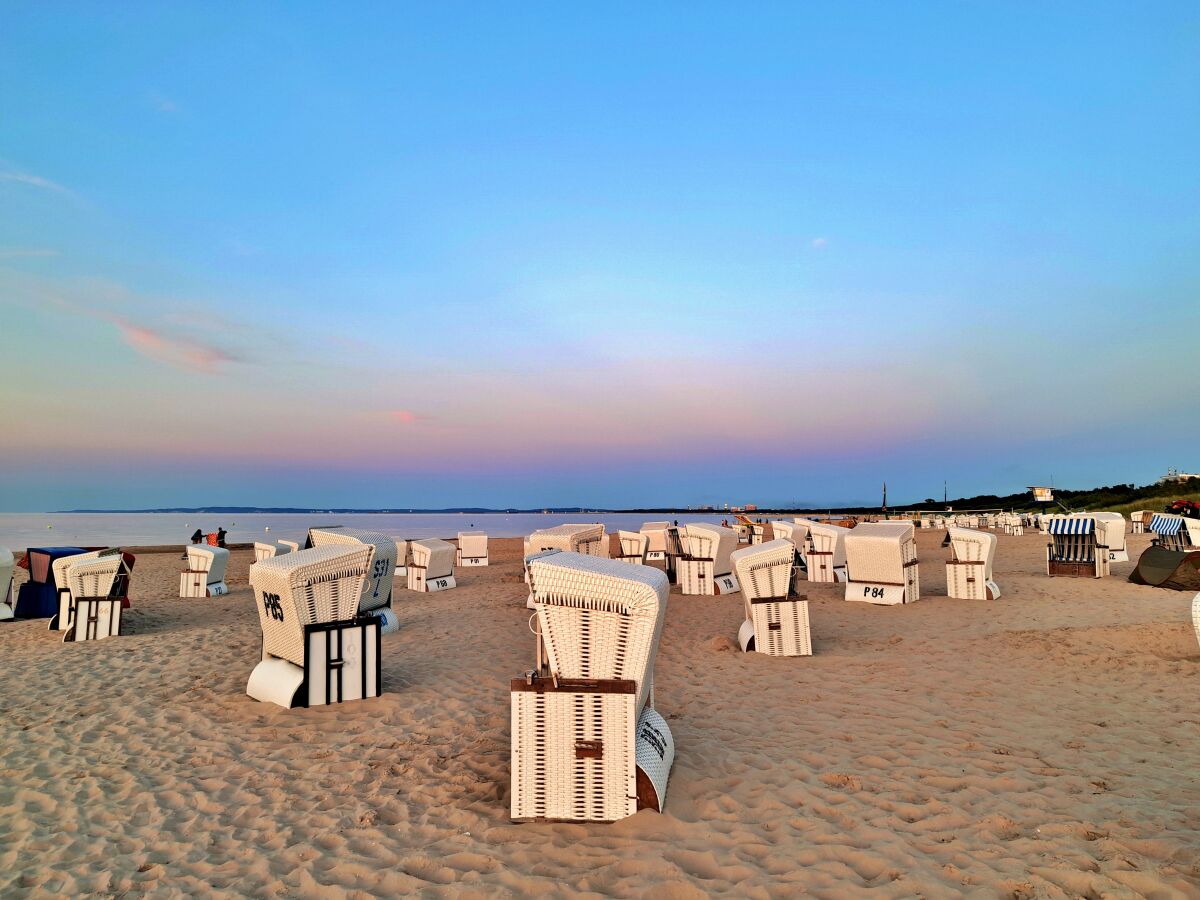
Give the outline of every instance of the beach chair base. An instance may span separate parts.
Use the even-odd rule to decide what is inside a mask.
[[[382,634],[389,634],[397,632],[400,626],[398,617],[394,610],[390,607],[383,607],[372,610],[367,614],[380,620],[380,629]]]
[[[1081,562],[1069,561],[1057,561],[1049,560],[1047,564],[1047,575],[1054,577],[1076,577],[1097,578],[1102,577],[1101,566],[1095,561],[1085,561]]]
[[[275,703],[285,708],[324,705],[381,696],[381,664],[380,651],[381,619],[377,612],[370,616],[344,622],[305,625],[305,650],[303,667],[279,658],[267,656],[254,668],[247,685],[247,694],[256,700]]]
[[[1000,590],[994,581],[984,579],[982,575],[983,563],[965,562],[950,562],[946,566],[947,595],[951,598],[973,600],[994,600],[1000,598]]]
[[[846,586],[845,600],[850,601],[857,601],[870,603],[878,605],[898,605],[910,602],[905,585],[884,584],[861,582],[848,582]]]
[[[184,571],[180,577],[180,598],[203,598],[228,594],[228,588],[223,581],[207,583],[207,572],[199,571]]]
[[[70,628],[74,611],[74,605],[72,601],[70,590],[66,588],[59,588],[59,605],[58,612],[49,619],[48,631],[65,631]]]
[[[754,651],[767,655],[781,657],[812,656],[812,647],[808,597],[801,597],[796,599],[783,599],[757,598],[750,601],[752,616],[744,621],[739,631],[739,642],[744,652]]]
[[[664,718],[648,706],[636,717],[637,685],[632,680],[554,679],[529,675],[511,681],[512,748],[511,753],[511,818],[515,821],[577,821],[610,822],[630,816],[640,809],[663,810],[667,781],[675,752],[673,738]]]
[[[425,569],[415,566],[409,566],[407,585],[409,590],[420,592],[436,592],[456,587],[456,582],[453,574],[434,578],[427,578]]]
[[[489,565],[489,557],[460,557],[457,561],[456,565],[460,567],[476,567]]]
[[[73,617],[63,637],[63,642],[71,642],[103,639],[119,635],[121,628],[122,598],[81,597],[75,600]]]
[[[1109,550],[1109,562],[1128,562],[1129,560],[1128,552],[1125,550]]]
[[[13,619],[15,616],[14,605],[10,602],[0,602],[0,621],[5,621]]]

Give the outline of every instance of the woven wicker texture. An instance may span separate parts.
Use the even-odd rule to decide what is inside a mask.
[[[123,556],[118,552],[77,561],[69,567],[67,574],[69,590],[74,598],[88,597],[97,598],[105,598],[110,596],[118,575],[122,573],[125,565]]]
[[[315,528],[309,530],[309,539],[313,547],[357,545],[371,545],[376,549],[371,568],[364,582],[358,610],[367,611],[386,605],[391,598],[392,582],[396,569],[398,548],[393,537],[368,530],[341,528],[324,530]]]
[[[312,548],[255,563],[250,568],[250,583],[254,591],[266,653],[304,666],[304,628],[306,624],[349,620],[357,615],[364,581],[374,558],[375,544],[339,544]]]
[[[549,550],[572,551],[594,556],[607,557],[607,539],[603,524],[566,524],[535,531],[525,540],[524,553],[526,557]]]
[[[885,522],[881,523],[864,523],[849,531],[845,538],[845,548],[848,579],[852,582],[906,584],[905,564],[916,559],[914,528],[910,523]]]
[[[755,648],[757,652],[773,656],[812,656],[812,646],[809,613],[809,602],[806,598],[752,604],[750,617],[754,627]]]
[[[669,582],[664,572],[651,567],[629,565],[570,552],[560,552],[531,562],[531,576],[540,629],[553,675],[566,678],[629,679],[638,683],[637,712],[645,705],[652,687],[653,667],[667,607]]]
[[[747,616],[750,616],[751,600],[759,598],[782,598],[788,595],[795,553],[791,540],[780,538],[760,545],[747,547],[734,552],[731,557],[734,572],[739,583],[745,602]]]
[[[97,558],[104,552],[112,551],[89,551],[83,553],[62,557],[53,561],[51,567],[54,583],[58,589],[66,588],[71,589],[69,573],[70,567],[76,563]]]
[[[821,553],[832,553],[832,567],[841,567],[846,565],[845,537],[850,533],[851,529],[840,526],[821,523],[812,523],[809,527],[809,541],[812,552]]]
[[[511,755],[511,814],[514,819],[542,818],[587,821],[614,821],[636,813],[636,787],[635,696],[630,694],[514,691],[511,695],[512,732]],[[576,750],[582,741],[602,747],[601,755],[580,757]]]
[[[980,573],[985,579],[990,580],[993,576],[994,559],[998,543],[996,536],[988,532],[951,526],[947,529],[950,542],[952,560],[960,562],[983,562]]]
[[[713,561],[713,577],[727,574],[732,571],[731,556],[738,546],[737,530],[716,525],[692,523],[680,529],[685,552],[694,559],[709,559]]]

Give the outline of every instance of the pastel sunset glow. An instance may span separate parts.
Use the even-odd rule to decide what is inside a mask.
[[[1200,23],[1194,7],[1120,5],[787,7],[615,5],[359,7],[94,4],[64,10],[34,3],[8,7],[0,43],[0,404],[0,510],[219,504],[389,507],[873,503],[885,479],[895,501],[1013,490],[1052,479],[1065,486],[1151,481],[1170,465],[1195,467],[1200,425],[1192,368],[1200,350]]]

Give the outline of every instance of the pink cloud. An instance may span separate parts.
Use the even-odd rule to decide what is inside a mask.
[[[428,419],[428,417],[417,414],[410,410],[404,409],[389,411],[388,415],[394,421],[406,425],[411,424]]]
[[[110,320],[117,327],[126,343],[134,350],[146,357],[184,369],[215,375],[222,364],[239,361],[237,357],[217,347],[198,341],[171,336],[144,326],[135,325],[116,316],[109,316]]]

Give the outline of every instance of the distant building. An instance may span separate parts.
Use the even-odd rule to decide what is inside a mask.
[[[752,512],[758,510],[757,504],[746,504],[744,508],[746,512]]]
[[[1181,483],[1196,479],[1200,479],[1200,474],[1181,472],[1174,468],[1169,468],[1166,474],[1158,479],[1159,484]]]

